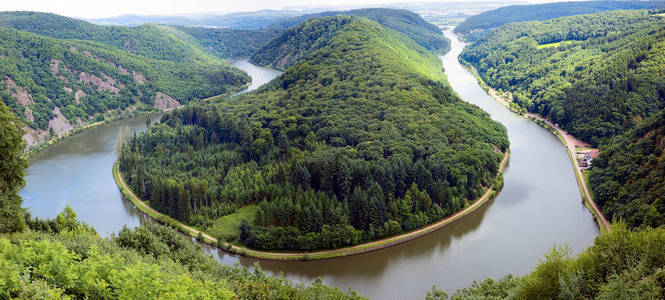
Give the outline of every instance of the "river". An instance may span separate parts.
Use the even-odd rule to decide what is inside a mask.
[[[459,64],[457,57],[464,47],[448,30],[446,34],[452,41],[452,50],[442,60],[451,86],[464,100],[479,106],[507,128],[511,146],[511,160],[504,174],[504,188],[499,196],[463,219],[428,235],[400,245],[360,255],[330,260],[301,262],[259,261],[262,268],[269,274],[282,274],[293,280],[310,282],[320,276],[324,283],[345,289],[349,287],[372,299],[422,299],[433,284],[450,292],[489,277],[499,277],[509,273],[520,275],[529,272],[552,246],[567,243],[575,254],[592,244],[599,231],[591,214],[583,204],[566,150],[556,137],[536,124],[510,112],[481,89],[472,75]],[[123,201],[111,175],[111,170],[120,137],[145,129],[145,116],[129,120],[116,122],[73,136],[35,156],[29,167],[26,187],[21,191],[25,206],[31,207],[34,215],[53,217],[68,203],[75,209],[80,219],[90,224],[103,235],[119,230],[123,225],[136,226],[142,220],[140,215],[129,202]],[[252,266],[256,260],[227,254],[205,245],[205,250],[223,263]],[[249,64],[236,62],[240,68]],[[254,76],[249,68],[244,70]]]

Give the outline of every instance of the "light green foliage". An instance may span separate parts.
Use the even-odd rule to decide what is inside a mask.
[[[210,227],[207,232],[216,237],[220,237],[227,242],[236,241],[240,234],[240,226],[243,220],[244,220],[250,223],[255,223],[257,215],[258,205],[248,205],[237,210],[233,213],[228,215],[217,218]]]
[[[536,266],[535,270],[523,277],[508,276],[498,281],[489,279],[453,294],[452,299],[662,299],[665,295],[663,284],[665,261],[665,228],[652,229],[648,228],[637,231],[630,231],[624,223],[615,223],[610,231],[606,231],[597,238],[593,245],[575,258],[568,257],[569,250],[565,247],[552,249],[545,259]]]
[[[617,11],[590,15],[560,18],[546,21],[508,24],[490,32],[465,49],[460,57],[476,67],[484,81],[494,88],[512,92],[515,96],[514,103],[531,112],[539,113],[561,126],[576,137],[596,145],[639,124],[641,120],[665,108],[665,70],[662,66],[665,62],[665,26],[661,18],[644,11]]]
[[[200,106],[192,105],[164,116],[161,123],[125,144],[118,165],[134,192],[160,211],[201,228],[219,230],[213,221],[251,204],[257,205],[255,219],[240,224],[239,242],[251,247],[266,249],[310,250],[347,246],[415,229],[454,213],[482,194],[483,188],[493,183],[502,155],[508,146],[505,129],[479,109],[460,100],[446,83],[440,61],[431,53],[406,37],[365,18],[339,16],[311,20],[285,33],[273,43],[275,56],[283,49],[301,49],[291,55],[299,58],[283,75],[259,91]]]
[[[0,298],[45,299],[363,299],[352,291],[343,292],[337,289],[323,285],[319,279],[310,285],[292,283],[286,279],[266,276],[258,267],[252,272],[245,268],[225,266],[204,254],[200,247],[186,239],[173,229],[151,223],[144,224],[133,230],[126,228],[110,239],[102,239],[86,225],[79,222],[71,208],[66,208],[55,220],[29,220],[32,231],[9,235],[0,235]]]

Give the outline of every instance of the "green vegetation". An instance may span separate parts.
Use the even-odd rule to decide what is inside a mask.
[[[450,299],[662,299],[665,295],[663,280],[665,264],[665,228],[653,229],[649,228],[638,231],[630,231],[624,223],[613,224],[611,231],[604,232],[597,238],[592,246],[576,257],[570,257],[568,247],[554,247],[532,272],[522,277],[508,275],[498,280],[490,279],[475,283],[470,287],[457,291]],[[429,299],[448,299],[444,292],[434,288],[428,295]]]
[[[472,40],[479,38],[490,29],[499,27],[505,24],[519,22],[545,20],[568,16],[596,13],[606,11],[617,10],[654,9],[665,8],[665,1],[580,1],[578,2],[563,2],[528,5],[519,5],[507,6],[485,12],[469,17],[455,28],[455,32],[463,35]]]
[[[496,89],[513,92],[515,103],[531,112],[536,112],[556,123],[576,137],[596,145],[639,124],[641,120],[665,108],[665,69],[661,68],[665,61],[665,26],[660,18],[643,11],[618,11],[535,22],[510,24],[492,31],[465,49],[460,57],[477,68],[483,80]],[[544,44],[562,43],[555,47],[538,47]]]
[[[192,105],[165,115],[160,124],[126,142],[118,163],[126,182],[138,196],[149,201],[153,208],[204,230],[214,228],[216,220],[251,204],[257,206],[254,221],[241,222],[238,242],[253,248],[289,250],[311,250],[343,247],[398,234],[439,220],[464,208],[469,200],[476,199],[493,183],[501,160],[508,146],[505,129],[478,108],[461,101],[447,84],[438,58],[404,36],[365,18],[339,16],[311,20],[277,38],[288,45],[273,45],[277,48],[298,48],[290,43],[301,45],[304,40],[313,41],[308,54],[303,56],[280,77],[261,90],[215,103]]]
[[[659,226],[665,224],[665,206],[663,202],[665,193],[665,109],[644,121],[634,129],[611,140],[606,147],[601,148],[601,153],[594,161],[590,181],[596,196],[596,201],[605,215],[609,218],[624,220],[630,227]]]
[[[25,227],[24,212],[21,208],[22,200],[18,193],[24,182],[23,178],[24,174],[24,170],[27,166],[27,162],[22,153],[24,147],[24,143],[22,139],[21,123],[1,101],[0,104],[0,233],[11,232],[21,230]]]
[[[253,272],[245,268],[221,265],[197,246],[172,229],[151,223],[144,224],[134,229],[125,228],[109,239],[101,239],[92,228],[79,222],[73,209],[67,207],[53,221],[29,217],[21,206],[22,199],[16,194],[23,183],[24,168],[28,165],[23,157],[23,142],[21,138],[20,121],[0,102],[0,270],[0,298],[5,299],[228,299],[362,299],[352,291],[343,292],[324,285],[318,280],[311,285],[295,284],[283,278],[268,277],[257,266]]]
[[[232,241],[237,240],[240,235],[240,229],[243,222],[255,223],[255,218],[259,207],[256,205],[248,205],[237,210],[233,213],[216,219],[210,227],[208,231],[211,235],[220,238],[225,241]]]
[[[280,29],[265,29],[253,30],[195,27],[173,26],[178,30],[191,36],[205,49],[217,57],[226,58],[249,57],[260,49],[271,40],[284,31]]]
[[[287,29],[302,23],[310,19],[340,15],[356,16],[365,17],[374,21],[387,28],[402,33],[423,47],[429,50],[440,54],[444,54],[450,50],[450,41],[446,38],[438,27],[425,21],[420,15],[404,9],[372,8],[359,9],[344,11],[328,11],[320,13],[310,14],[289,18],[284,20],[280,20],[270,25],[272,27]]]
[[[135,110],[150,110],[153,106],[164,108],[194,100],[235,91],[250,81],[247,75],[216,58],[204,56],[188,59],[186,54],[162,49],[171,43],[165,39],[158,42],[161,48],[146,42],[137,52],[148,55],[152,58],[131,54],[119,49],[93,42],[69,39],[65,40],[52,38],[0,26],[0,71],[6,76],[0,79],[0,98],[30,129],[29,145],[33,145],[69,131],[78,124],[96,122]],[[80,21],[49,14],[21,13],[2,13],[0,19],[2,24],[59,37],[99,40],[97,26]],[[155,40],[151,36],[126,36],[127,40],[136,43]],[[119,37],[110,35],[109,39],[114,40]]]

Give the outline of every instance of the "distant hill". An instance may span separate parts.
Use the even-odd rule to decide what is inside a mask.
[[[371,19],[388,28],[404,34],[426,49],[443,53],[447,52],[450,48],[450,42],[443,35],[440,29],[436,26],[427,22],[419,15],[407,10],[399,9],[377,8],[367,8],[345,11],[329,11],[318,13],[299,16],[277,21],[269,25],[269,27],[287,29],[310,19],[328,16],[340,15],[361,16]]]
[[[204,230],[223,240],[259,249],[306,250],[337,248],[393,235],[437,221],[464,208],[468,202],[483,194],[485,188],[493,184],[508,141],[505,128],[480,109],[461,100],[447,83],[440,58],[407,37],[364,17],[336,16],[312,19],[293,27],[279,37],[271,44],[276,49],[295,49],[284,74],[259,90],[221,101],[188,106],[165,115],[161,123],[126,143],[118,164],[133,191],[156,209]],[[265,61],[277,61],[284,54],[276,50],[265,57]]]
[[[663,16],[637,10],[626,10],[560,18],[551,20],[508,24],[489,32],[464,50],[460,57],[475,66],[484,80],[493,88],[511,92],[515,95],[514,102],[523,108],[547,117],[575,136],[596,145],[637,125],[642,120],[665,108],[665,71],[662,67],[665,63],[665,24]]]
[[[455,32],[466,36],[471,40],[476,40],[486,29],[496,28],[508,23],[552,19],[560,17],[593,13],[612,10],[639,9],[654,9],[665,8],[665,1],[580,1],[578,2],[561,2],[541,4],[525,5],[515,5],[503,7],[497,9],[484,12],[470,17],[456,27]]]
[[[109,18],[91,19],[88,21],[102,25],[113,25],[134,26],[152,23],[157,24],[202,27],[228,28],[231,29],[265,29],[270,27],[269,25],[280,19],[284,19],[308,13],[312,13],[314,11],[300,10],[260,10],[253,12],[241,12],[217,15],[185,16],[155,16],[133,15],[123,15]]]
[[[657,227],[665,224],[665,164],[665,109],[645,120],[634,129],[612,140],[607,146],[602,148],[600,155],[593,162],[593,167],[590,180],[595,196],[596,201],[608,219],[622,219],[631,227],[639,227],[644,226]]]
[[[277,35],[282,30],[237,30],[179,26],[175,27],[155,24],[144,24],[136,27],[116,26],[101,26],[75,19],[53,14],[33,12],[0,12],[0,25],[60,39],[78,39],[98,42],[116,47],[131,53],[140,55],[150,58],[180,62],[219,63],[216,58],[229,58],[249,56],[269,40]]]
[[[238,90],[249,81],[249,77],[241,71],[183,39],[176,38],[171,28],[149,25],[138,28],[102,27],[73,19],[50,14],[24,12],[0,13],[0,83],[0,98],[25,124],[25,139],[30,147],[69,131],[77,126],[119,115],[138,109],[169,108],[191,101]],[[32,31],[20,31],[6,26]]]

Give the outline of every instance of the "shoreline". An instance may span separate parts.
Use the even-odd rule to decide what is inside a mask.
[[[158,109],[153,107],[149,110],[135,111],[119,115],[111,118],[77,127],[58,136],[40,143],[37,147],[32,150],[28,150],[24,152],[24,157],[29,160],[39,153],[65,139],[92,128],[116,121],[124,120],[152,113],[166,113],[183,107],[187,104],[182,104],[175,107],[167,109]],[[240,89],[209,97],[202,99],[190,101],[190,103],[197,101],[199,102],[203,102],[211,100],[224,98],[246,90],[250,85],[252,81],[240,87]]]
[[[591,195],[591,188],[587,186],[575,156],[575,145],[570,145],[567,141],[564,136],[569,134],[555,125],[548,120],[537,114],[531,113],[524,114],[510,107],[508,103],[496,95],[495,90],[484,82],[474,66],[458,57],[462,66],[474,76],[483,90],[496,101],[503,105],[512,112],[530,120],[534,122],[556,136],[565,148],[572,165],[583,202],[587,208],[592,214],[601,232],[603,232],[611,230],[611,226],[601,211],[597,206]]]
[[[487,188],[484,194],[464,209],[450,216],[428,225],[399,235],[348,247],[310,252],[283,252],[255,250],[235,245],[225,242],[221,246],[216,238],[156,211],[133,193],[126,184],[119,170],[117,160],[112,169],[114,180],[124,196],[130,200],[138,210],[160,223],[171,226],[187,235],[197,238],[201,237],[200,242],[206,243],[226,252],[266,260],[287,260],[302,261],[328,259],[361,254],[385,248],[407,242],[435,231],[455,222],[474,211],[497,196],[502,189],[503,185],[495,188],[495,182]],[[494,179],[496,181],[502,175],[510,157],[510,150],[507,149],[500,163],[498,172]]]

